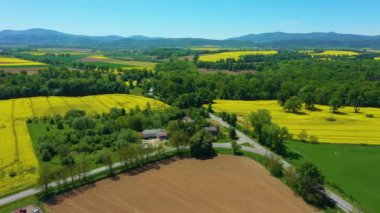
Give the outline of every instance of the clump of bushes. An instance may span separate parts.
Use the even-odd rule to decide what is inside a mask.
[[[277,157],[273,155],[269,155],[271,156],[265,156],[265,164],[269,169],[270,173],[274,176],[279,178],[284,176],[284,172],[283,166],[281,160]]]
[[[372,114],[366,114],[366,117],[369,118],[374,118],[374,115]]]
[[[336,117],[335,119],[332,115],[331,117],[327,117],[326,120],[329,121],[333,122],[336,121]]]

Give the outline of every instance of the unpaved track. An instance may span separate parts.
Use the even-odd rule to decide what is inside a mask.
[[[313,208],[304,203],[300,198],[295,196],[291,190],[278,180],[274,178],[261,166],[251,159],[227,155],[221,155],[211,160],[198,160],[192,159],[178,160],[134,175],[128,174],[122,174],[113,179],[106,179],[86,188],[80,188],[60,196],[55,200],[45,205],[50,212],[167,212],[275,212],[315,212]]]

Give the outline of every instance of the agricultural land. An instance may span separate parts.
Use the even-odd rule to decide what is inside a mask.
[[[143,110],[149,102],[152,109],[164,108],[166,105],[158,101],[140,96],[120,94],[114,94],[110,95],[99,95],[80,97],[57,97],[53,96],[47,97],[39,97],[12,99],[0,101],[0,133],[3,139],[0,148],[0,152],[4,153],[0,158],[0,166],[4,169],[4,173],[1,177],[1,182],[6,184],[0,184],[0,196],[26,188],[35,185],[38,178],[38,170],[39,164],[33,148],[26,121],[30,118],[58,114],[63,114],[72,108],[83,110],[89,113],[94,112],[100,113],[109,111],[109,109],[115,107],[127,109],[132,109],[138,106]]]
[[[18,67],[27,67],[40,66],[44,66],[47,65],[43,63],[26,60],[21,59],[17,58],[5,57],[0,57],[0,68],[5,68],[9,67],[13,68]]]
[[[114,68],[121,68],[125,70],[132,69],[144,69],[151,70],[155,67],[156,63],[152,62],[144,61],[133,61],[121,60],[105,57],[107,56],[99,55],[94,55],[81,59],[80,61],[85,63],[87,64],[91,64],[108,66]]]
[[[318,53],[309,53],[313,56],[318,56],[316,57],[325,56],[345,56],[354,57],[359,55],[359,53],[357,52],[351,51],[335,50],[325,50],[325,51]]]
[[[247,158],[227,155],[221,155],[213,159],[205,161],[192,159],[179,160],[151,166],[155,168],[139,173],[124,173],[112,179],[106,179],[91,185],[61,195],[47,202],[46,208],[53,212],[62,212],[79,211],[86,212],[96,209],[100,211],[131,212],[207,212],[252,212],[252,209],[259,209],[265,212],[315,212],[316,210],[306,204],[281,182],[273,177],[259,164]],[[111,197],[116,199],[108,199]]]
[[[277,101],[246,101],[224,100],[216,100],[213,109],[217,112],[225,111],[231,113],[236,113],[239,119],[239,123],[244,127],[249,127],[249,123],[247,119],[250,113],[259,109],[266,109],[270,111],[274,122],[281,126],[285,126],[293,135],[297,136],[302,130],[306,130],[308,135],[312,135],[317,137],[319,142],[350,144],[367,144],[380,145],[380,108],[370,108],[363,107],[359,113],[355,113],[353,107],[346,107],[341,109],[339,114],[332,114],[328,106],[318,105],[316,106],[317,110],[312,111],[304,110],[298,114],[285,112],[283,108],[279,105]],[[366,114],[371,114],[375,117],[367,117]]]
[[[315,163],[325,176],[330,185],[340,191],[344,192],[347,197],[351,197],[355,202],[359,203],[363,210],[370,212],[378,212],[380,208],[380,192],[379,194],[380,185],[378,178],[380,174],[380,170],[377,169],[380,158],[380,146],[375,146],[331,144],[315,144],[296,142],[289,142],[285,144],[294,157],[289,159],[292,164],[299,165],[305,162],[311,162]]]
[[[235,51],[218,53],[214,54],[200,55],[199,60],[202,61],[214,62],[218,61],[222,59],[233,58],[236,60],[245,55],[274,55],[278,53],[277,51],[271,50],[264,50],[262,51]]]

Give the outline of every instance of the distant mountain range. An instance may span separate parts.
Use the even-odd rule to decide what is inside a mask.
[[[144,48],[153,48],[166,47],[168,48],[213,45],[224,47],[242,47],[251,48],[255,47],[264,48],[275,48],[279,49],[284,48],[369,48],[380,49],[380,36],[370,36],[349,34],[329,33],[285,33],[279,32],[271,33],[253,34],[222,40],[217,40],[197,38],[156,38],[139,35],[128,37],[124,37],[115,35],[107,36],[94,36],[76,35],[64,33],[52,30],[40,29],[36,28],[27,30],[8,30],[0,31],[0,45],[44,46],[49,47],[80,47],[105,49],[112,48],[133,48],[137,49]]]

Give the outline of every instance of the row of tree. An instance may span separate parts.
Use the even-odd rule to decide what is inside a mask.
[[[115,75],[111,73],[104,75],[98,72],[88,72],[71,71],[65,68],[52,68],[52,67],[47,70],[40,70],[37,74],[30,75],[25,72],[18,74],[11,74],[0,71],[0,99],[5,99],[22,97],[45,96],[57,95],[66,96],[81,96],[95,94],[118,93],[128,93],[128,87],[121,81],[116,79]]]
[[[215,99],[258,100],[272,100],[277,99],[282,106],[289,99],[294,96],[301,98],[307,109],[312,109],[315,104],[331,105],[335,112],[340,106],[347,105],[354,107],[355,111],[359,111],[360,107],[370,106],[375,107],[380,107],[380,63],[375,61],[361,60],[347,60],[329,61],[313,60],[303,59],[305,60],[282,61],[276,62],[275,66],[270,66],[257,73],[248,73],[237,75],[230,75],[222,73],[207,75],[197,72],[196,66],[192,62],[186,61],[175,61],[164,62],[158,65],[153,79],[143,87],[146,93],[152,88],[155,96],[168,103],[183,108],[211,103]]]

